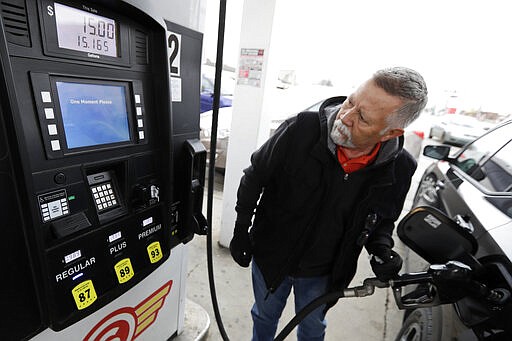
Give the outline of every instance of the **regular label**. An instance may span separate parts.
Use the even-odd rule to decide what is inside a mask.
[[[129,258],[125,258],[117,263],[115,266],[115,270],[119,283],[124,283],[128,281],[133,277],[134,273],[131,263],[130,259]]]
[[[155,263],[159,261],[162,257],[162,253],[160,245],[161,244],[157,241],[152,243],[147,247],[147,249],[150,260],[151,263]]]
[[[86,280],[73,288],[72,291],[73,296],[78,309],[81,310],[89,306],[97,299],[97,295],[95,291],[94,286],[91,280]]]

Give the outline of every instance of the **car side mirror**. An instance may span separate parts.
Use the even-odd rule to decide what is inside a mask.
[[[439,160],[448,160],[448,156],[450,153],[451,148],[449,146],[443,145],[426,145],[423,151],[423,155]]]
[[[467,231],[439,210],[428,206],[420,206],[410,211],[400,222],[397,228],[397,233],[399,237],[404,243],[421,257],[431,264],[444,264],[450,261],[459,261],[469,266],[475,270],[481,266],[474,256],[477,252],[478,246],[476,239]]]

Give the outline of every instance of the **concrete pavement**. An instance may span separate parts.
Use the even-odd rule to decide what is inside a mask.
[[[217,244],[222,204],[222,192],[223,176],[217,173],[215,177],[215,183],[212,230],[214,275],[218,302],[223,324],[231,341],[250,340],[252,333],[252,323],[250,312],[253,301],[251,283],[250,268],[242,268],[232,260],[228,249],[221,247]],[[375,293],[370,297],[341,299],[327,314],[328,328],[327,326],[326,341],[351,340],[376,340],[389,341],[394,339],[400,327],[403,314],[396,306],[391,289],[382,289],[376,288]],[[206,248],[206,236],[196,236],[188,245],[187,301],[185,317],[185,332],[179,337],[179,341],[199,340],[216,341],[222,339],[214,317],[208,280]],[[350,286],[360,286],[365,278],[374,276],[369,265],[368,254],[364,250],[359,259],[358,271]],[[417,170],[402,214],[407,213],[409,209],[420,178],[425,168],[432,161],[420,156]],[[291,295],[282,317],[278,332],[286,325],[294,315],[293,308],[293,295]],[[396,236],[395,250],[404,257],[408,257],[409,251]],[[286,340],[296,340],[295,331]],[[422,269],[407,269],[411,271],[418,271]]]

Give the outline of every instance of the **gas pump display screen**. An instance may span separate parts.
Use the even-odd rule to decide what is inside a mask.
[[[62,48],[114,57],[118,57],[117,38],[117,27],[116,22],[112,19],[97,15],[71,7],[55,3],[55,19],[57,34],[58,46]]]
[[[130,141],[129,114],[127,108],[127,100],[126,96],[127,86],[122,85],[98,84],[55,81],[56,86],[67,146],[70,149],[125,142]]]

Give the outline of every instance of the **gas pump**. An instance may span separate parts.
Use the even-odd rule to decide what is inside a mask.
[[[169,22],[166,27],[143,11],[123,1],[32,0],[3,0],[0,4],[0,208],[0,218],[3,235],[0,239],[0,256],[4,263],[4,278],[0,283],[0,333],[2,340],[103,340],[115,338],[122,340],[164,340],[178,333],[183,324],[185,253],[183,244],[192,239],[195,233],[206,233],[206,222],[201,213],[206,152],[198,140],[201,34]],[[180,64],[185,70],[171,78],[176,57],[174,50],[183,53],[187,61]]]

